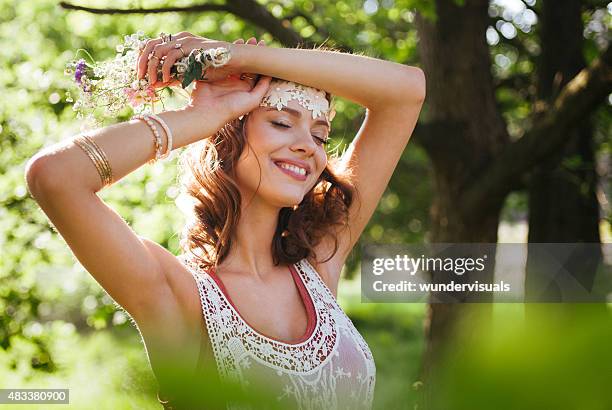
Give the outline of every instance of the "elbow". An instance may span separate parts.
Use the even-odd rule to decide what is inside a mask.
[[[36,155],[29,159],[26,165],[24,174],[27,187],[31,195],[36,199],[40,192],[49,189],[50,181],[55,180],[50,175],[50,165],[49,165],[51,158],[45,156],[42,152],[36,153]]]
[[[420,105],[422,105],[426,97],[426,77],[424,72],[420,67],[409,66],[408,69],[408,79],[404,82],[407,86],[404,96],[404,102],[407,98],[410,103],[415,104],[415,102]]]
[[[44,161],[43,157],[39,153],[29,159],[27,163],[26,162],[24,177],[25,177],[26,185],[31,196],[35,197],[35,192],[38,192],[40,188],[40,179],[42,163]]]
[[[419,67],[397,64],[397,69],[393,75],[388,75],[383,85],[381,85],[382,89],[374,89],[374,96],[371,96],[368,103],[363,104],[366,108],[377,111],[400,108],[402,110],[406,107],[422,106],[426,96],[426,80],[424,71]]]

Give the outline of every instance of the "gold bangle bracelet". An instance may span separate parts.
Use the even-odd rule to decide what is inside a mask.
[[[97,155],[98,159],[100,160],[101,168],[103,172],[105,178],[103,182],[108,185],[112,182],[112,171],[109,163],[104,152],[95,142],[90,136],[85,136],[85,140],[94,154]]]
[[[99,175],[104,184],[106,178],[105,173],[104,167],[102,162],[98,155],[94,152],[92,148],[82,136],[75,138],[74,143],[77,145],[85,152],[94,164]]]
[[[112,170],[104,152],[90,137],[82,135],[74,139],[74,143],[77,145],[87,154],[94,164],[104,186],[110,185],[113,179],[112,174]]]
[[[104,152],[87,136],[80,136],[75,141],[88,155],[96,167],[104,186],[112,184],[112,173],[108,161],[106,160]]]
[[[104,152],[101,148],[95,141],[94,139],[88,136],[86,138],[89,143],[94,147],[96,152],[101,156],[104,163],[104,169],[107,170],[108,176],[108,184],[112,183],[113,180],[112,169],[109,162],[107,157]]]

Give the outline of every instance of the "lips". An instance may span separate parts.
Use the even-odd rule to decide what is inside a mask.
[[[285,168],[282,167],[281,164],[295,165],[285,161],[273,161],[276,167],[282,172],[286,174],[299,181],[305,181],[309,172],[310,171],[306,170],[306,174],[303,175],[291,169]]]

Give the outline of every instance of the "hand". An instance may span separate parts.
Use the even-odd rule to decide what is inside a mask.
[[[269,87],[270,77],[261,77],[257,81],[257,74],[228,74],[222,79],[215,81],[196,81],[195,86],[191,94],[191,98],[190,102],[186,108],[192,111],[215,109],[225,119],[224,123],[241,116],[251,111],[258,106]],[[246,42],[242,39],[235,40],[233,44],[240,44],[257,45],[265,46],[265,40],[257,41],[254,37],[250,37]]]
[[[219,114],[223,119],[224,124],[247,113],[258,107],[263,97],[269,88],[271,77],[267,76],[261,76],[257,82],[253,79],[247,78],[241,79],[239,75],[230,75],[227,79],[212,82],[196,81],[196,84],[191,95],[191,101],[186,109],[193,111],[208,111],[213,110]]]
[[[165,43],[159,38],[149,40],[143,50],[141,51],[137,61],[137,79],[141,79],[147,77],[150,85],[154,88],[158,88],[176,85],[181,85],[178,79],[171,77],[171,70],[176,61],[190,54],[192,50],[203,48],[204,49],[210,49],[220,47],[229,47],[229,43],[196,36],[188,32],[180,32],[176,36],[172,36],[172,41]],[[224,78],[229,74],[236,71],[236,62],[234,58],[224,66],[217,69],[209,68],[206,73],[207,80],[212,81]],[[162,79],[158,79],[158,71],[161,64]],[[177,43],[181,45],[181,48],[176,48]]]
[[[191,94],[191,100],[187,108],[196,111],[201,108],[206,109],[213,107],[226,119],[226,122],[245,114],[258,106],[268,88],[271,78],[261,78],[258,82],[256,74],[229,74],[223,79],[211,82],[200,81],[196,81],[195,86]],[[235,40],[233,44],[265,45],[264,40],[257,41],[254,37],[250,37],[246,42],[242,39]]]

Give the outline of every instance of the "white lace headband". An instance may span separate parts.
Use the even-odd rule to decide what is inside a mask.
[[[313,119],[321,115],[331,122],[335,114],[335,110],[330,109],[330,104],[326,97],[326,91],[320,90],[293,82],[277,79],[272,79],[269,89],[259,106],[273,107],[280,111],[282,108],[287,106],[290,100],[295,100],[303,107],[312,112]]]

